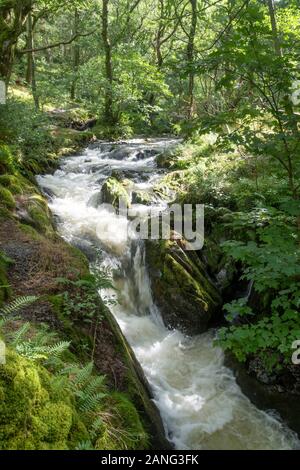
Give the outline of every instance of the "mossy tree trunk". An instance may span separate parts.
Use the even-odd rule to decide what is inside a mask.
[[[6,85],[8,86],[11,76],[14,59],[15,50],[19,37],[25,30],[27,17],[31,10],[32,6],[32,0],[3,0],[0,5],[0,78],[5,81]]]

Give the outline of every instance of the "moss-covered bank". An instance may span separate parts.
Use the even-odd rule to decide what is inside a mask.
[[[164,437],[163,427],[156,409],[152,402],[147,385],[130,348],[108,310],[99,298],[97,281],[89,272],[88,261],[81,252],[67,244],[57,236],[46,201],[36,185],[34,175],[48,171],[57,165],[60,157],[77,151],[88,142],[93,134],[62,128],[55,118],[40,114],[38,118],[42,127],[38,136],[34,130],[35,120],[30,121],[32,133],[21,147],[14,146],[15,136],[11,135],[11,129],[1,133],[0,154],[0,305],[19,296],[37,295],[38,299],[32,306],[25,309],[21,318],[11,318],[8,330],[0,330],[8,345],[7,364],[0,366],[0,395],[1,399],[0,416],[0,449],[57,449],[88,448],[120,450],[125,449],[165,448],[169,445]],[[30,326],[27,338],[34,338],[35,332],[42,325],[47,325],[50,336],[55,333],[62,340],[70,342],[71,360],[83,366],[92,360],[95,366],[94,378],[105,376],[104,396],[92,420],[83,413],[78,404],[78,395],[67,386],[63,394],[55,395],[56,372],[43,361],[34,361],[19,354],[10,344],[13,332],[23,327],[29,320]],[[97,434],[93,427],[97,422]],[[68,362],[70,357],[62,360]]]

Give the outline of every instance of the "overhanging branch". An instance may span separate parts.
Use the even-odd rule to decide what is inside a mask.
[[[86,37],[91,35],[95,33],[96,29],[95,30],[85,33],[78,33],[71,37],[69,40],[63,41],[49,45],[43,46],[37,48],[29,49],[24,49],[18,52],[21,54],[34,53],[42,51],[49,49],[51,49],[62,46],[63,45],[68,45],[75,41],[78,37]]]

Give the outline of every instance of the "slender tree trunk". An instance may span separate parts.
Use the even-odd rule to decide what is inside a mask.
[[[31,86],[32,85],[33,71],[33,53],[29,52],[27,54],[26,76],[26,83]],[[29,15],[27,21],[27,38],[26,45],[27,49],[32,49],[33,47],[33,40],[32,33],[33,35],[32,28],[32,20],[31,15]]]
[[[37,88],[36,77],[36,71],[35,56],[34,52],[28,52],[27,57],[27,65],[26,80],[29,85],[31,85],[32,93],[36,109],[39,109],[39,100]],[[27,45],[28,49],[34,49],[34,38],[33,27],[32,14],[30,13],[27,19]]]
[[[188,39],[187,54],[187,63],[189,71],[188,96],[188,118],[190,119],[193,117],[195,109],[194,87],[195,83],[195,73],[193,69],[194,63],[195,43],[195,39],[197,27],[197,19],[198,21],[197,12],[197,0],[190,0],[191,7],[192,11],[192,16],[190,30]]]
[[[70,96],[71,100],[75,100],[76,96],[76,85],[78,77],[78,70],[80,63],[80,49],[79,45],[76,41],[73,47],[73,76],[74,74],[73,80],[71,85],[71,89]],[[74,37],[77,33],[78,35],[79,27],[79,13],[77,8],[75,9],[74,24],[74,29],[73,33]]]
[[[105,100],[104,118],[108,124],[114,124],[113,105],[113,90],[112,92],[113,84],[113,77],[112,54],[112,49],[111,44],[109,38],[108,27],[109,5],[109,0],[102,0],[102,37],[105,55],[105,75],[106,79]]]
[[[270,19],[271,23],[274,46],[274,47],[276,54],[281,57],[282,56],[282,52],[280,44],[280,39],[279,39],[277,23],[275,6],[274,1],[275,0],[267,0],[267,2],[269,10]]]

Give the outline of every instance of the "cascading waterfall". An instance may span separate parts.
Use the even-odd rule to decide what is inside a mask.
[[[97,204],[98,196],[102,184],[113,170],[120,170],[135,181],[137,189],[150,189],[153,181],[158,177],[153,154],[166,146],[173,145],[175,141],[154,139],[150,141],[134,140],[118,146],[125,156],[120,159],[120,154],[108,144],[88,149],[83,155],[67,158],[60,169],[53,175],[38,177],[39,185],[50,195],[50,207],[57,218],[59,231],[66,240],[77,245],[85,242],[102,249],[94,264],[95,269],[110,268],[114,274],[114,282],[119,294],[119,303],[110,308],[133,349],[151,385],[156,404],[160,411],[168,437],[178,449],[288,449],[299,448],[299,442],[295,435],[282,424],[275,415],[258,410],[243,394],[237,384],[231,371],[225,367],[222,350],[213,346],[214,331],[192,338],[186,337],[178,331],[170,331],[165,327],[153,300],[145,260],[143,243],[127,239],[127,218],[117,216],[101,204]],[[144,151],[144,159],[139,155]],[[108,291],[101,295],[110,295]]]

